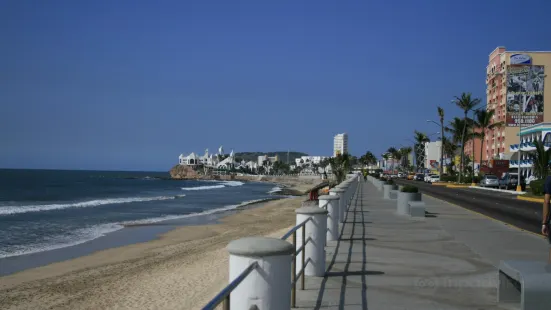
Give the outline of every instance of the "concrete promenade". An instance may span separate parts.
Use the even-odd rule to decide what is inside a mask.
[[[511,309],[497,306],[497,267],[500,260],[514,259],[547,261],[549,247],[543,238],[534,234],[522,231],[481,215],[424,195],[427,213],[425,218],[416,219],[396,214],[396,200],[384,200],[381,193],[370,183],[362,181],[342,228],[341,240],[327,243],[327,272],[324,278],[306,277],[306,290],[297,290],[297,309],[433,310],[456,309],[466,310]]]

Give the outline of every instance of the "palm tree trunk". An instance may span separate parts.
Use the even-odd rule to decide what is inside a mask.
[[[439,168],[440,166],[440,176],[442,179],[443,171],[443,166],[444,148],[444,126],[442,121],[441,123],[441,138],[440,163]]]
[[[479,177],[481,174],[482,160],[483,156],[482,155],[484,143],[485,137],[485,129],[482,130],[481,141],[481,150],[480,155],[479,172]]]
[[[464,122],[464,126],[462,136],[461,152],[460,167],[459,171],[458,182],[461,183],[462,174],[463,170],[464,162],[464,150],[465,136],[467,124],[467,111],[465,111]]]

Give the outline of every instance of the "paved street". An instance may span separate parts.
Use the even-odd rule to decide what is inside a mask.
[[[478,189],[462,188],[448,188],[444,186],[434,186],[428,183],[417,181],[400,180],[396,180],[398,184],[410,184],[418,187],[424,193],[429,195],[477,212],[523,229],[536,233],[541,232],[542,204],[531,202],[516,199],[516,195],[491,191],[487,191]]]
[[[425,218],[416,219],[396,214],[396,200],[382,200],[382,194],[370,183],[363,183],[357,194],[355,202],[348,211],[341,238],[338,242],[329,242],[327,246],[327,272],[325,278],[306,277],[306,290],[297,292],[297,309],[428,310],[480,310],[511,309],[497,305],[497,266],[500,260],[507,259],[534,260],[546,261],[548,253],[548,246],[543,238],[530,233],[521,231],[499,222],[442,201],[424,196],[427,214]]]

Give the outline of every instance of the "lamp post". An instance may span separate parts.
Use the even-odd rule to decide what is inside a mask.
[[[431,122],[441,127],[441,141],[440,154],[439,173],[441,178],[443,174],[443,145],[444,139],[443,141],[444,135],[444,128],[443,123],[440,123],[440,124],[435,121],[431,120],[427,120],[427,122]]]

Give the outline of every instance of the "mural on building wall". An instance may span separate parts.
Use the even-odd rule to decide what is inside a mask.
[[[544,102],[543,94],[544,90],[544,66],[510,66],[507,71],[507,107],[506,124],[510,127],[517,127],[521,124],[525,127],[543,122]],[[522,122],[520,116],[520,112],[522,112]]]

